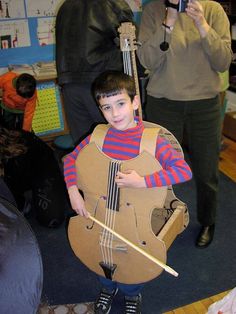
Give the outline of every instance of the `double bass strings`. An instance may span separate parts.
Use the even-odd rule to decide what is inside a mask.
[[[125,49],[128,49],[128,41],[126,38],[125,43],[126,47],[125,47],[122,55],[123,57],[123,63],[124,73],[129,74],[127,75],[133,76],[132,65],[130,52]]]
[[[119,189],[115,181],[116,174],[120,167],[120,162],[115,160],[110,162],[109,167],[108,177],[107,192],[106,204],[105,213],[105,225],[114,231],[115,224],[116,212],[119,206]],[[114,235],[106,229],[103,229],[100,241],[100,246],[103,262],[107,265],[113,266],[113,256],[112,252]]]
[[[136,64],[134,49],[133,50],[130,48],[134,47],[134,43],[130,41],[134,40],[131,38],[133,37],[128,38],[124,38],[122,37],[120,44],[124,46],[121,47],[123,61],[123,65],[124,73],[129,75],[134,78],[135,83],[136,93],[139,97],[140,103],[139,108],[136,113],[140,118],[141,120],[142,118],[142,112],[140,95],[139,86],[138,75],[137,71]]]

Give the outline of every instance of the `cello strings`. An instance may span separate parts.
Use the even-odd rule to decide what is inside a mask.
[[[128,71],[129,73],[128,58],[127,52],[123,52],[123,61],[124,73],[129,74]]]
[[[118,205],[118,198],[119,194],[118,187],[115,181],[116,174],[119,169],[120,165],[120,161],[111,161],[109,167],[108,183],[107,190],[106,212],[105,213],[105,224],[110,228],[114,230],[116,214],[116,210]],[[100,244],[103,259],[104,263],[108,264],[109,265],[113,265],[113,256],[112,252],[113,244],[113,238],[114,238],[113,234],[108,231],[105,229],[103,229]]]
[[[102,253],[103,261],[105,264],[108,264],[109,258],[108,254],[109,252],[107,249],[107,241],[108,231],[105,229],[103,229],[102,232],[101,248]],[[111,162],[109,165],[108,179],[107,192],[107,197],[105,207],[107,209],[109,205],[110,201],[110,195],[109,193],[111,181],[111,173],[112,171],[111,166]],[[105,219],[104,223],[108,226],[109,226],[109,214],[107,210],[105,212]]]
[[[119,162],[117,161],[112,161],[112,166],[111,183],[110,187],[111,189],[109,193],[110,197],[110,202],[108,207],[107,210],[109,213],[110,218],[109,221],[109,227],[113,230],[114,230],[115,224],[116,213],[118,197],[118,188],[116,182],[115,184],[115,180],[116,174],[119,169]],[[110,233],[108,233],[108,239],[109,261],[112,266],[113,264],[113,253],[112,255],[113,249],[113,243],[114,235]]]
[[[112,209],[113,211],[112,204],[112,199],[114,191],[113,189],[114,189],[113,183],[114,181],[114,164],[111,160],[110,164],[109,183],[108,192],[107,194],[108,200],[106,208],[106,225],[111,228],[113,228],[113,216]],[[108,231],[105,232],[106,238],[106,245],[105,245],[107,252],[108,261],[107,261],[109,265],[112,265],[113,263],[112,252],[112,244],[113,234],[112,234]]]
[[[120,161],[111,161],[109,167],[109,171],[107,191],[106,213],[105,214],[105,224],[114,230],[116,214],[116,208],[118,200],[119,193],[118,192],[118,188],[115,182],[115,178],[116,174],[119,169],[120,165]],[[112,253],[113,241],[114,235],[109,232],[103,228],[102,234],[102,238],[100,246],[101,246],[101,250],[104,263],[111,265],[113,265],[113,257]],[[129,43],[128,39],[125,39],[125,46],[122,54],[123,58],[124,73],[129,74],[127,75],[133,76],[132,67],[131,57]]]
[[[109,195],[110,193],[110,202],[109,206],[107,210],[109,212],[110,220],[109,219],[110,225],[109,223],[110,228],[114,230],[116,213],[116,206],[115,201],[116,189],[115,178],[117,170],[117,164],[116,162],[112,162],[112,168],[111,183],[110,187],[111,189]],[[113,239],[114,238],[113,234],[109,233],[108,236],[109,236],[108,239],[109,257],[109,261],[112,266],[113,264],[113,253],[112,255]]]
[[[105,229],[102,230],[102,234],[101,249],[102,253],[103,261],[105,264],[108,264],[109,260],[109,256],[108,255],[109,251],[107,249],[107,243],[108,231]],[[105,212],[105,222],[104,220],[105,225],[109,226],[109,213],[107,209],[109,207],[110,199],[110,192],[109,194],[111,181],[112,166],[110,162],[109,167],[108,178],[107,193],[107,197],[105,207],[106,211]]]
[[[105,224],[114,230],[116,214],[117,205],[119,196],[119,192],[118,187],[115,182],[115,178],[116,174],[120,167],[120,161],[111,161],[109,167],[109,172],[107,192],[106,212],[105,217]],[[113,241],[113,234],[112,234],[106,230],[103,230],[102,235],[101,248],[103,260],[106,264],[109,264],[113,265],[113,257],[112,253]],[[129,74],[127,75],[133,76],[130,49],[129,40],[126,38],[124,41],[124,46],[122,52],[124,73]]]
[[[133,76],[132,67],[131,56],[129,51],[130,51],[129,43],[127,39],[125,39],[125,45],[124,50],[122,56],[123,54],[123,63],[124,73],[129,74],[127,75]]]

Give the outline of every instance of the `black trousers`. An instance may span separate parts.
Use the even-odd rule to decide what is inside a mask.
[[[24,113],[16,113],[5,110],[4,108],[0,107],[0,125],[8,129],[19,130],[21,130],[23,126]]]
[[[62,92],[65,110],[70,131],[74,144],[76,144],[84,137],[90,133],[95,125],[99,123],[104,123],[105,121],[92,95],[91,90],[91,84],[83,83],[85,84],[69,83],[62,86]]]
[[[196,183],[197,195],[197,215],[199,223],[204,226],[210,225],[215,223],[216,215],[216,211],[218,200],[218,192],[219,174],[218,167],[220,147],[221,129],[221,108],[218,95],[216,98],[191,101],[174,101],[163,98],[156,98],[149,96],[147,97],[146,114],[147,120],[161,125],[173,133],[180,143],[182,143],[184,136],[186,136],[193,175]]]

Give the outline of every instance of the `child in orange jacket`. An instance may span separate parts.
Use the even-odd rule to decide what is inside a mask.
[[[0,76],[0,88],[3,92],[2,99],[2,103],[0,103],[1,109],[1,122],[3,126],[9,129],[14,129],[19,128],[28,131],[32,131],[32,124],[33,116],[35,111],[37,98],[36,85],[36,80],[32,75],[25,73],[19,75],[19,74],[12,72],[8,72]]]

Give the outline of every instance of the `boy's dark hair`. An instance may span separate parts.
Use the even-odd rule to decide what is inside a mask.
[[[36,87],[36,82],[35,78],[31,75],[27,73],[23,73],[18,76],[16,82],[16,91],[18,95],[24,98],[31,98],[34,94]]]
[[[136,93],[135,84],[134,79],[130,76],[122,72],[113,70],[109,70],[102,73],[96,78],[93,84],[93,93],[96,100],[97,101],[104,97],[108,97],[113,96],[119,94],[123,91],[125,90],[128,94],[132,102]]]

